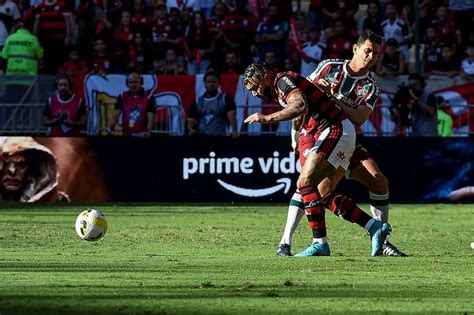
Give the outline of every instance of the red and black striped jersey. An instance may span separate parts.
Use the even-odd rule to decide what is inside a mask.
[[[372,111],[380,95],[380,88],[375,80],[371,75],[370,72],[362,76],[352,76],[348,73],[347,68],[349,60],[339,59],[328,59],[321,61],[316,69],[307,79],[316,84],[319,79],[324,79],[330,83],[336,98],[341,100],[346,104],[354,108],[358,106],[368,106]]]
[[[332,100],[327,95],[305,78],[298,74],[293,72],[282,72],[277,74],[274,82],[279,103],[283,107],[287,107],[287,100],[290,95],[297,91],[302,91],[305,95],[308,102],[308,112],[304,117],[301,129],[305,129],[306,132],[313,133],[318,132],[333,124],[337,124],[347,118],[346,114],[343,110],[336,106]]]
[[[59,0],[52,4],[47,4],[46,2],[42,2],[36,6],[35,10],[35,14],[39,15],[40,19],[39,26],[39,36],[41,40],[54,40],[63,41],[66,37],[66,27],[65,16],[72,14],[67,11],[66,5],[63,0]]]

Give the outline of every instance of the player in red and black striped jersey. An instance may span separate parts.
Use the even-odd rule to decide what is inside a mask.
[[[289,73],[277,74],[275,82],[271,82],[274,76],[264,66],[257,64],[249,67],[244,74],[244,85],[257,97],[277,96],[284,109],[271,115],[253,114],[246,119],[247,123],[258,122],[264,123],[296,118],[302,116],[300,131],[300,156],[303,164],[297,187],[303,198],[306,213],[313,232],[313,244],[306,250],[296,256],[329,255],[329,247],[327,243],[324,214],[325,199],[319,192],[317,186],[325,177],[336,183],[342,178],[349,165],[349,161],[355,146],[355,134],[353,125],[347,117],[359,125],[366,121],[371,112],[371,107],[357,106],[356,101],[363,102],[371,99],[369,87],[350,85],[345,90],[345,95],[333,87],[344,86],[346,80],[339,81],[330,79],[337,78],[336,74],[325,71],[324,66],[318,67],[317,72],[322,74],[314,84],[309,84],[301,76]],[[372,218],[358,207],[350,198],[346,197],[345,207],[334,207],[332,210],[342,217],[369,230],[372,241],[372,256],[381,254],[383,242],[390,231],[390,226]],[[376,62],[380,46],[381,39],[373,33],[363,34],[354,48],[354,56],[350,63],[350,76],[356,78],[366,76],[369,70]],[[355,98],[350,98],[352,91]],[[331,194],[331,199],[337,197]],[[374,96],[374,105],[377,98]],[[347,86],[351,81],[347,80]]]
[[[362,34],[354,48],[354,57],[350,60],[337,60],[331,59],[323,61],[309,77],[313,83],[323,88],[334,98],[337,105],[344,110],[352,122],[359,125],[365,122],[374,107],[380,93],[380,89],[368,70],[371,64],[376,61],[381,42],[372,34],[369,32]],[[387,223],[389,202],[388,197],[388,182],[376,163],[361,145],[357,146],[351,159],[347,174],[361,182],[370,190],[371,210],[374,218]],[[351,222],[359,222],[353,219],[353,214],[363,211],[348,197],[335,193],[335,188],[338,182],[338,178],[330,177],[322,181],[318,188],[324,196],[323,200],[327,208],[336,214]],[[293,196],[289,207],[286,227],[277,254],[281,256],[291,255],[290,248],[292,235],[302,215],[303,204],[301,194],[297,191]],[[405,255],[391,244],[387,242],[383,246],[383,255],[402,256]],[[310,137],[300,134],[300,152],[312,148],[314,140]],[[293,137],[299,133],[294,129],[292,142],[296,144],[298,140]],[[304,155],[301,162],[304,163]],[[365,42],[370,42],[368,46]]]

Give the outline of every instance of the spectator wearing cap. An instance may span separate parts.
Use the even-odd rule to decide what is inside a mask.
[[[320,41],[320,28],[314,26],[309,29],[309,41],[303,44],[301,58],[301,67],[300,72],[303,77],[309,76],[316,68],[319,62],[322,60],[324,53],[326,45]]]
[[[472,43],[469,43],[466,49],[466,53],[467,57],[462,61],[460,74],[463,79],[470,81],[474,81],[474,42],[470,42]]]
[[[453,135],[453,120],[451,116],[447,111],[446,109],[446,105],[447,101],[441,96],[436,96],[437,114],[438,123],[437,127],[438,131],[438,135],[442,137],[449,137]]]
[[[382,56],[378,59],[376,71],[377,75],[384,76],[394,76],[398,75],[405,74],[406,70],[406,65],[403,53],[398,51],[398,43],[396,39],[392,38],[389,38],[386,43],[385,50]]]
[[[440,58],[434,67],[432,73],[434,75],[438,75],[451,77],[451,78],[459,74],[460,67],[461,63],[455,52],[453,45],[449,44],[445,44],[442,49]]]

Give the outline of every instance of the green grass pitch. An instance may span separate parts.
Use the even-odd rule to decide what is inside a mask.
[[[74,224],[76,217],[85,207],[65,205],[18,207],[14,205],[3,205],[0,209],[0,314],[231,314],[360,313],[474,313],[474,251],[469,246],[474,240],[474,205],[392,205],[391,214],[393,229],[391,241],[409,254],[409,258],[370,257],[370,244],[366,233],[356,225],[347,223],[327,212],[328,233],[332,252],[332,257],[288,258],[276,257],[275,252],[286,218],[286,205],[232,206],[184,206],[104,205],[93,207],[103,211],[109,223],[109,230],[104,240],[97,242],[82,241],[75,233]],[[311,234],[304,218],[295,236],[294,253],[310,245]]]

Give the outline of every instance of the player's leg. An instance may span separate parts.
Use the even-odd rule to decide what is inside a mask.
[[[318,188],[319,183],[325,178],[333,175],[341,167],[346,169],[355,146],[355,132],[353,124],[346,120],[338,124],[331,125],[318,134],[314,135],[315,142],[313,147],[308,150],[302,150],[300,145],[300,155],[308,156],[302,168],[297,184],[297,186],[303,198],[305,209],[309,224],[313,234],[313,241],[312,245],[302,252],[294,256],[300,257],[305,256],[330,255],[330,251],[327,242],[325,218],[325,207],[324,202]]]
[[[325,256],[330,254],[329,246],[327,243],[327,239],[324,202],[316,186],[326,177],[332,174],[335,170],[334,166],[330,163],[322,156],[315,152],[310,152],[302,168],[297,182],[297,186],[302,196],[305,207],[305,211],[313,236],[313,241],[311,246],[305,251],[295,256],[318,256],[323,255]]]
[[[290,201],[288,208],[287,218],[283,235],[278,247],[277,252],[277,256],[292,256],[291,251],[292,237],[299,223],[305,212],[304,207],[303,199],[301,195],[297,189],[293,195]]]
[[[389,203],[388,180],[382,172],[373,158],[368,153],[366,149],[361,146],[356,149],[357,153],[352,157],[357,161],[350,170],[349,178],[357,180],[369,190],[370,198],[370,206],[373,217],[382,222],[388,222],[390,201]],[[382,249],[382,253],[386,256],[403,257],[408,256],[387,240],[385,240]]]
[[[277,256],[291,256],[292,237],[301,219],[305,212],[303,199],[299,191],[300,190],[296,190],[291,199],[288,209],[287,218],[283,235],[277,250]],[[299,134],[298,141],[299,159],[300,165],[304,165],[307,156],[310,150],[315,144],[316,140],[312,135],[308,134]]]
[[[389,187],[387,179],[380,169],[375,161],[372,157],[363,160],[354,168],[350,172],[350,176],[358,181],[368,188],[370,199],[370,207],[373,217],[383,222],[388,222],[389,214],[389,208],[390,204],[389,199]]]

